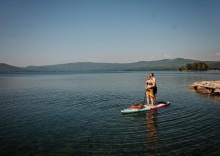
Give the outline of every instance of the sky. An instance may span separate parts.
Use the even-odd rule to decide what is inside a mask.
[[[220,61],[220,0],[114,0],[0,0],[0,63],[4,63],[16,66],[24,67],[32,65],[36,66],[80,62],[127,63],[141,61],[148,61],[166,59],[182,58],[199,60],[204,61]]]

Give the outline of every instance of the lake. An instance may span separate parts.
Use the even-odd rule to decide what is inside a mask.
[[[30,73],[0,74],[0,155],[111,155],[220,155],[220,99],[210,96],[201,94],[188,90],[188,86],[196,81],[209,80],[220,80],[220,72],[185,72],[163,71],[154,72],[157,81],[158,91],[157,97],[159,101],[169,101],[171,105],[158,110],[132,114],[122,115],[120,110],[126,108],[135,103],[142,103],[144,99],[144,88],[146,76],[149,72],[120,72],[98,73]]]

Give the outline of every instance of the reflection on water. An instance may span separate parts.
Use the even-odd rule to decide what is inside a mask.
[[[146,120],[147,136],[147,144],[148,148],[151,152],[151,155],[158,155],[157,151],[158,147],[158,139],[157,132],[158,134],[157,129],[157,111],[151,111],[146,113]]]

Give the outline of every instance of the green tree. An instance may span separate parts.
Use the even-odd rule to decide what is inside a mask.
[[[202,63],[202,71],[207,71],[209,69],[208,65],[204,63],[203,65]]]
[[[193,64],[188,63],[184,66],[182,66],[178,69],[181,71],[186,70],[187,71],[191,70],[196,71],[207,71],[209,68],[207,64],[203,62],[196,62],[192,63]]]
[[[186,67],[185,66],[181,66],[179,69],[179,71],[185,71],[186,69]]]
[[[187,62],[185,69],[186,67],[187,72],[189,70],[191,70],[193,69],[193,65],[188,63]]]

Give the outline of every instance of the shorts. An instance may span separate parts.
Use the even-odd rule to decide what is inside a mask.
[[[147,89],[147,94],[152,97],[154,97],[153,89]]]
[[[152,90],[153,88],[153,94],[156,95],[157,93],[157,87],[153,87]]]

